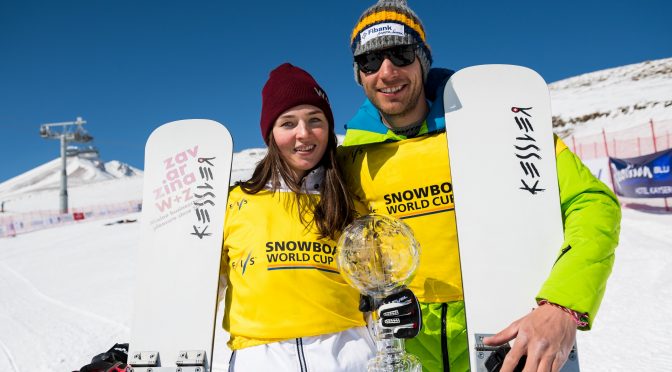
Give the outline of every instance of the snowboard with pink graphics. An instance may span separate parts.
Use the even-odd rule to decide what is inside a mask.
[[[198,119],[176,121],[160,126],[149,136],[145,151],[143,206],[141,218],[141,243],[133,262],[136,268],[134,304],[129,355],[129,362],[135,371],[151,372],[170,371],[211,371],[221,251],[233,149],[232,139],[227,129],[215,121]]]

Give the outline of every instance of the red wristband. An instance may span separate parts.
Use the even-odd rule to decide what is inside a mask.
[[[540,306],[547,304],[555,307],[561,309],[570,315],[578,327],[584,327],[588,326],[589,316],[585,313],[580,313],[576,311],[569,309],[565,307],[548,301],[548,300],[543,299],[538,302],[539,307]]]

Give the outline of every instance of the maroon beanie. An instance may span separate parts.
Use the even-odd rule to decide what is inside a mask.
[[[334,122],[333,115],[329,104],[327,95],[310,74],[303,70],[288,63],[284,63],[270,72],[269,77],[262,91],[262,105],[260,125],[262,137],[264,141],[268,145],[269,134],[273,127],[275,120],[285,111],[293,107],[304,104],[312,105],[321,109],[324,113],[328,121],[330,129],[333,130]]]

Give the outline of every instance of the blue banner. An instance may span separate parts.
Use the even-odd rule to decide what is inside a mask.
[[[615,188],[615,192],[620,196],[635,198],[659,198],[672,196],[672,174],[671,170],[672,160],[672,149],[670,149],[648,155],[626,159],[610,158],[610,166],[613,173]]]

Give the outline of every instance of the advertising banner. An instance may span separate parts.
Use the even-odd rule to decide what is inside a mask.
[[[668,149],[663,151],[643,156],[625,159],[610,158],[610,165],[613,172],[616,193],[620,196],[635,198],[660,198],[672,196],[672,175],[671,171],[672,159],[672,149]]]

